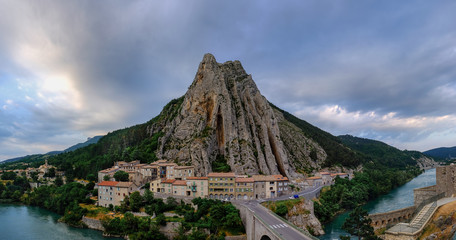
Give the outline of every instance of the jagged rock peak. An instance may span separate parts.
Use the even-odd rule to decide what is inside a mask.
[[[161,140],[161,147],[157,153],[158,157],[171,160],[185,164],[193,164],[196,168],[197,174],[204,175],[212,171],[213,162],[217,159],[224,159],[231,169],[238,174],[281,174],[287,176],[295,176],[295,170],[289,165],[287,154],[280,136],[279,124],[273,110],[266,99],[261,95],[251,76],[247,74],[239,61],[228,61],[222,64],[218,63],[212,54],[205,54],[198,68],[194,81],[185,95],[180,112],[165,129],[165,135]]]

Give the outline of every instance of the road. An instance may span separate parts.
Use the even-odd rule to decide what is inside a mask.
[[[321,188],[323,188],[325,185],[321,186],[318,186],[307,189],[299,192],[288,195],[284,195],[279,197],[268,199],[266,200],[269,201],[273,201],[286,200],[295,195],[298,195],[307,199],[312,199],[318,197],[318,196],[320,192]]]
[[[239,203],[245,206],[252,211],[265,222],[268,226],[270,228],[284,239],[307,239],[311,240],[312,238],[306,236],[302,233],[298,231],[288,224],[277,217],[259,203],[265,200],[253,200],[248,202],[240,201]],[[317,186],[292,194],[269,199],[266,201],[273,201],[286,200],[295,195],[298,195],[307,199],[312,199],[318,196],[322,187],[325,186]]]
[[[255,213],[264,223],[268,225],[267,227],[271,228],[272,230],[284,239],[288,240],[291,239],[295,240],[299,239],[312,240],[312,238],[306,236],[302,233],[298,231],[291,226],[290,226],[285,222],[278,218],[272,214],[267,209],[260,205],[258,201],[250,201],[241,203],[241,204],[245,206]]]

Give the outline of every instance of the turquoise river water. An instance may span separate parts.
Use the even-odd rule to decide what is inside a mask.
[[[104,238],[101,232],[99,231],[88,229],[82,229],[71,227],[63,223],[58,222],[59,215],[49,211],[36,207],[6,204],[0,204],[0,239],[11,240],[47,240],[51,239],[56,240],[86,240],[91,239],[98,240],[116,239],[114,238]]]
[[[413,197],[413,189],[418,188],[434,185],[436,181],[435,178],[436,169],[430,169],[418,176],[413,179],[409,182],[400,187],[393,190],[387,194],[380,197],[367,203],[364,207],[369,213],[377,213],[386,212],[403,208],[413,205],[414,198]],[[320,239],[325,240],[332,240],[339,239],[339,235],[350,235],[342,230],[341,227],[343,223],[348,216],[348,212],[342,214],[337,216],[333,221],[323,227],[326,233],[326,234],[320,237]]]

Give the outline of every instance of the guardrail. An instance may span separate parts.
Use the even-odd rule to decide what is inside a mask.
[[[294,228],[296,230],[302,233],[308,237],[314,240],[319,240],[319,239],[312,235],[307,231],[303,229],[299,228],[284,218],[278,215],[272,211],[269,210],[264,207],[265,206],[259,205],[264,208],[269,212],[281,220],[286,223],[290,226]]]

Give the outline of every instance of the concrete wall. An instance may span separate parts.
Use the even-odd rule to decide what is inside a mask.
[[[437,185],[435,185],[427,187],[414,189],[414,205],[417,206],[421,204],[424,201],[428,199],[437,195],[436,186]]]
[[[372,226],[376,229],[382,228],[384,227],[388,227],[397,223],[402,222],[410,218],[416,208],[415,206],[411,206],[411,207],[404,208],[384,213],[371,214],[369,217],[372,221]]]

